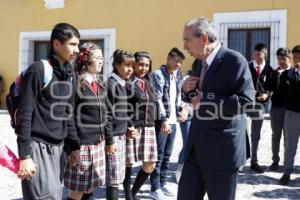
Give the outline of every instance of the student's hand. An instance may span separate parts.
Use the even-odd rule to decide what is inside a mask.
[[[193,90],[198,87],[199,82],[200,78],[199,77],[191,76],[189,77],[184,81],[183,86],[182,88],[184,93],[187,93],[191,91],[192,90]]]
[[[27,158],[29,159],[20,160],[20,166],[19,170],[17,174],[18,178],[22,179],[22,180],[26,179],[28,180],[33,177],[36,173],[36,165],[31,158]]]
[[[167,135],[171,133],[171,127],[168,122],[167,123],[166,121],[162,123],[161,130],[160,129],[161,133],[162,133],[166,135]]]
[[[265,101],[268,97],[269,96],[265,93],[264,93],[259,96],[257,98],[258,101]]]
[[[129,127],[127,131],[127,137],[130,138],[135,138],[136,136],[138,131],[136,131],[138,130],[133,127]]]
[[[115,144],[111,144],[113,145],[106,145],[105,149],[106,153],[106,154],[111,155],[115,154],[116,152],[116,148]]]
[[[179,122],[181,122],[181,123],[187,120],[188,114],[187,108],[183,108],[181,112],[179,114]]]
[[[78,150],[74,150],[76,151],[72,151],[68,156],[68,162],[71,167],[77,167],[80,163],[80,151]]]

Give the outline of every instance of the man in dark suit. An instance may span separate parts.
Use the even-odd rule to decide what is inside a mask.
[[[264,117],[264,113],[268,110],[270,94],[272,94],[265,88],[266,81],[270,76],[273,70],[270,66],[266,61],[267,55],[267,49],[266,45],[262,43],[258,43],[254,48],[254,60],[249,63],[249,66],[253,81],[254,87],[256,91],[256,100],[255,111],[249,116],[252,118],[251,129],[251,169],[258,173],[263,173],[264,169],[258,164],[257,154],[258,150],[258,146],[260,138],[260,135]]]
[[[183,35],[184,47],[193,57],[202,61],[199,67],[192,69],[192,76],[186,80],[183,86],[184,95],[183,99],[193,103],[195,110],[194,116],[191,123],[187,146],[186,157],[181,178],[179,183],[178,196],[178,200],[197,200],[202,199],[206,191],[210,200],[231,200],[235,199],[238,171],[239,166],[243,165],[246,159],[245,116],[241,111],[248,105],[247,109],[252,109],[255,96],[252,80],[247,61],[242,55],[235,51],[224,48],[217,39],[215,30],[211,22],[205,18],[197,18],[188,21],[185,25]]]

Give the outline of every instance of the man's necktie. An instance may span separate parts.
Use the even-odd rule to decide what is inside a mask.
[[[208,65],[206,61],[204,61],[206,60],[202,61],[202,67],[200,76],[199,85],[199,90],[202,91],[203,83],[205,76],[205,75],[207,71]]]

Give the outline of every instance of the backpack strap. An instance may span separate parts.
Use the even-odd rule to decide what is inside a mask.
[[[43,88],[46,88],[48,84],[49,84],[52,78],[53,74],[53,69],[48,60],[41,60],[43,64],[44,68]]]

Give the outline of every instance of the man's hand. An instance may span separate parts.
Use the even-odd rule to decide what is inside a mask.
[[[133,127],[129,127],[127,131],[127,137],[130,138],[135,138],[136,136],[138,131],[136,131],[138,130]]]
[[[36,165],[31,158],[26,159],[20,161],[20,166],[19,170],[17,174],[18,177],[23,180],[26,179],[28,180],[33,177],[36,173]]]
[[[166,135],[170,134],[171,132],[171,127],[168,122],[163,122],[161,128],[161,132]]]
[[[256,97],[258,101],[265,101],[268,97],[269,96],[265,93],[261,94],[260,96]]]
[[[200,95],[199,93],[197,96],[193,97],[191,101],[193,106],[194,110],[198,110],[200,106],[200,98],[201,100]]]
[[[200,78],[199,77],[191,76],[189,77],[184,81],[183,86],[182,88],[184,93],[187,93],[197,88],[199,83]]]
[[[106,154],[111,155],[116,153],[116,148],[115,144],[110,144],[112,145],[106,145],[105,149],[106,153]]]
[[[74,150],[76,151],[72,151],[68,156],[68,161],[70,162],[68,162],[71,167],[75,167],[79,165],[80,163],[80,151],[78,150]]]

